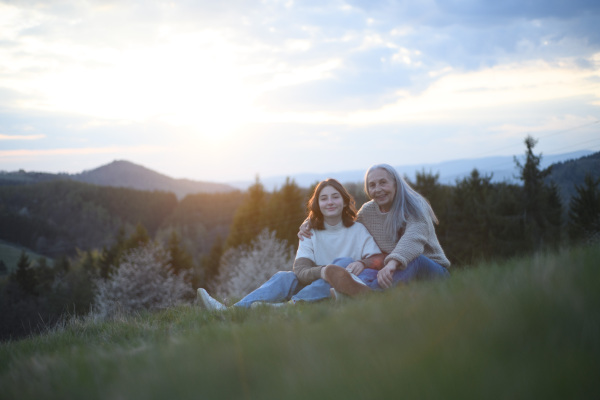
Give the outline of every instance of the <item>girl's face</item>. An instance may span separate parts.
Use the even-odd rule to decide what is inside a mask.
[[[319,207],[324,217],[324,220],[330,225],[335,225],[341,221],[341,217],[344,206],[343,196],[332,186],[326,186],[320,191],[318,199],[319,203]]]
[[[367,186],[369,195],[376,203],[382,212],[388,212],[391,208],[396,191],[396,186],[393,178],[385,169],[374,169],[367,175]]]

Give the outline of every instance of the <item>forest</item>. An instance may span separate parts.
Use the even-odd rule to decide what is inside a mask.
[[[131,251],[150,244],[159,248],[158,262],[170,276],[180,277],[193,288],[210,286],[216,279],[225,254],[232,249],[248,249],[262,232],[268,232],[288,250],[295,251],[298,228],[306,216],[305,205],[312,188],[300,188],[291,178],[272,192],[266,191],[258,178],[247,191],[189,195],[180,200],[172,193],[97,186],[69,180],[49,180],[32,184],[0,186],[0,240],[41,255],[34,260],[23,251],[16,265],[8,265],[0,259],[0,340],[13,339],[38,332],[69,316],[84,315],[93,309],[98,287],[116,275]],[[535,153],[536,140],[527,136],[524,162],[514,161],[519,183],[492,183],[492,176],[482,175],[476,170],[451,186],[438,183],[438,175],[424,171],[407,178],[412,187],[429,200],[440,222],[436,229],[441,244],[454,268],[465,268],[481,260],[502,259],[582,242],[599,241],[600,226],[600,153],[542,170],[540,166],[541,155]],[[343,183],[356,199],[357,209],[368,200],[361,182]],[[193,300],[193,294],[182,294],[182,299]]]

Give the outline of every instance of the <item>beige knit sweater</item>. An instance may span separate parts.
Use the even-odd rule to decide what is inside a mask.
[[[369,201],[362,206],[358,213],[357,221],[362,223],[372,235],[382,252],[389,253],[385,260],[386,264],[391,259],[397,260],[400,264],[400,268],[404,269],[408,264],[422,254],[435,262],[446,268],[450,267],[450,263],[440,245],[436,235],[433,223],[429,218],[422,220],[413,218],[409,218],[402,230],[400,239],[397,242],[384,231],[384,224],[387,214],[380,211],[378,205],[373,201]]]

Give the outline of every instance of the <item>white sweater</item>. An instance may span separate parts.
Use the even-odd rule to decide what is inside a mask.
[[[294,269],[298,276],[301,282],[309,282],[320,277],[320,267],[330,264],[337,258],[342,257],[349,257],[356,261],[364,259],[381,252],[375,241],[364,225],[356,222],[350,227],[345,227],[341,221],[338,225],[332,226],[325,223],[325,230],[319,230],[311,229],[312,236],[299,242],[299,247],[296,256],[296,261],[294,265]],[[304,267],[304,272],[299,274],[298,267]],[[311,269],[310,273],[307,269]]]

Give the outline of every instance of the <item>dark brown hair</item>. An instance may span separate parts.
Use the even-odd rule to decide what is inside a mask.
[[[321,192],[325,187],[330,186],[339,192],[343,199],[344,206],[342,213],[342,222],[345,227],[349,227],[353,225],[357,214],[355,206],[355,200],[348,192],[340,182],[332,178],[328,178],[328,179],[321,181],[315,188],[314,192],[307,205],[308,216],[312,229],[321,230],[325,229],[324,222],[324,217],[319,206],[319,197]]]

